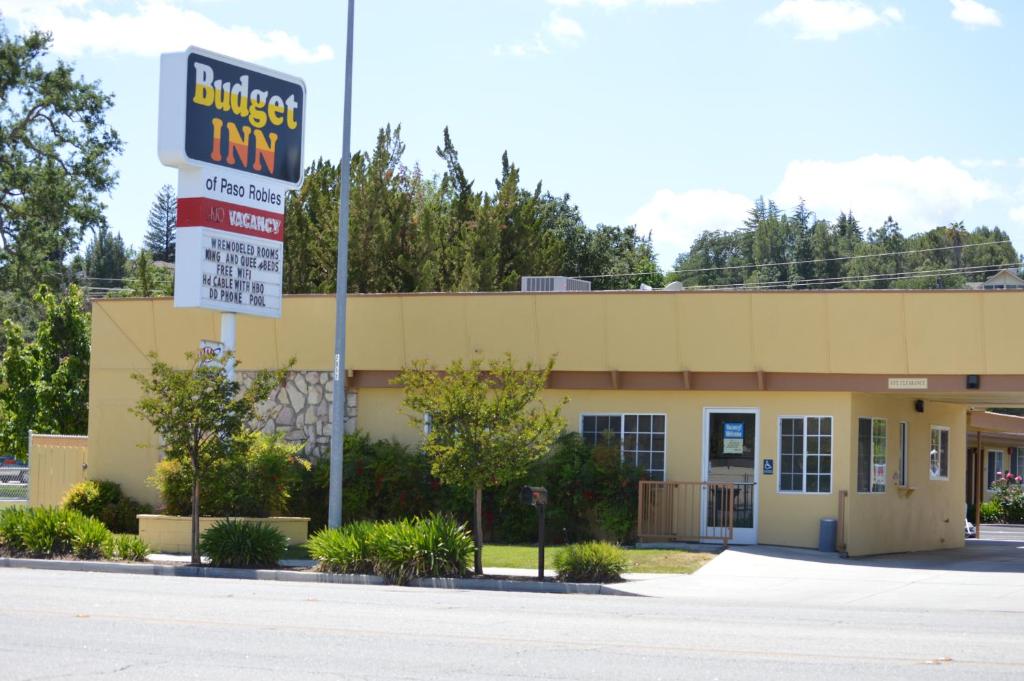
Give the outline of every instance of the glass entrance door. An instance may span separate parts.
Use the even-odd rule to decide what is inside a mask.
[[[704,524],[708,535],[714,534],[713,529],[726,523],[721,510],[728,507],[727,495],[731,495],[734,532],[732,542],[739,544],[756,544],[757,513],[758,415],[755,409],[706,409],[704,421],[704,481],[710,483],[732,483],[735,487],[729,492],[711,487],[705,492]]]

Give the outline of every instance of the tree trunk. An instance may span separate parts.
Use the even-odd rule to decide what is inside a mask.
[[[193,467],[192,513],[191,526],[191,564],[197,566],[201,565],[201,559],[199,547],[199,519],[200,515],[199,494],[199,476],[198,463],[196,462]]]
[[[482,488],[475,488],[474,501],[474,542],[475,546],[474,555],[474,573],[479,576],[483,574],[482,563],[482,549],[483,545],[482,524]]]

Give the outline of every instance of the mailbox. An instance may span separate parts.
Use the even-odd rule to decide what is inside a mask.
[[[522,503],[534,506],[545,506],[548,502],[548,491],[544,487],[522,486],[520,493],[520,499]]]

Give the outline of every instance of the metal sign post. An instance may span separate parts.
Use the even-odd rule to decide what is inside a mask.
[[[545,581],[545,522],[546,506],[548,502],[548,491],[543,487],[523,486],[520,492],[520,502],[536,507],[538,512],[538,581]]]

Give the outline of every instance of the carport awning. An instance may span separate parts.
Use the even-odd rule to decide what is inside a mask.
[[[1007,435],[1017,435],[1024,439],[1024,416],[1018,416],[985,411],[970,411],[968,421],[968,429],[973,432],[1006,434]]]

